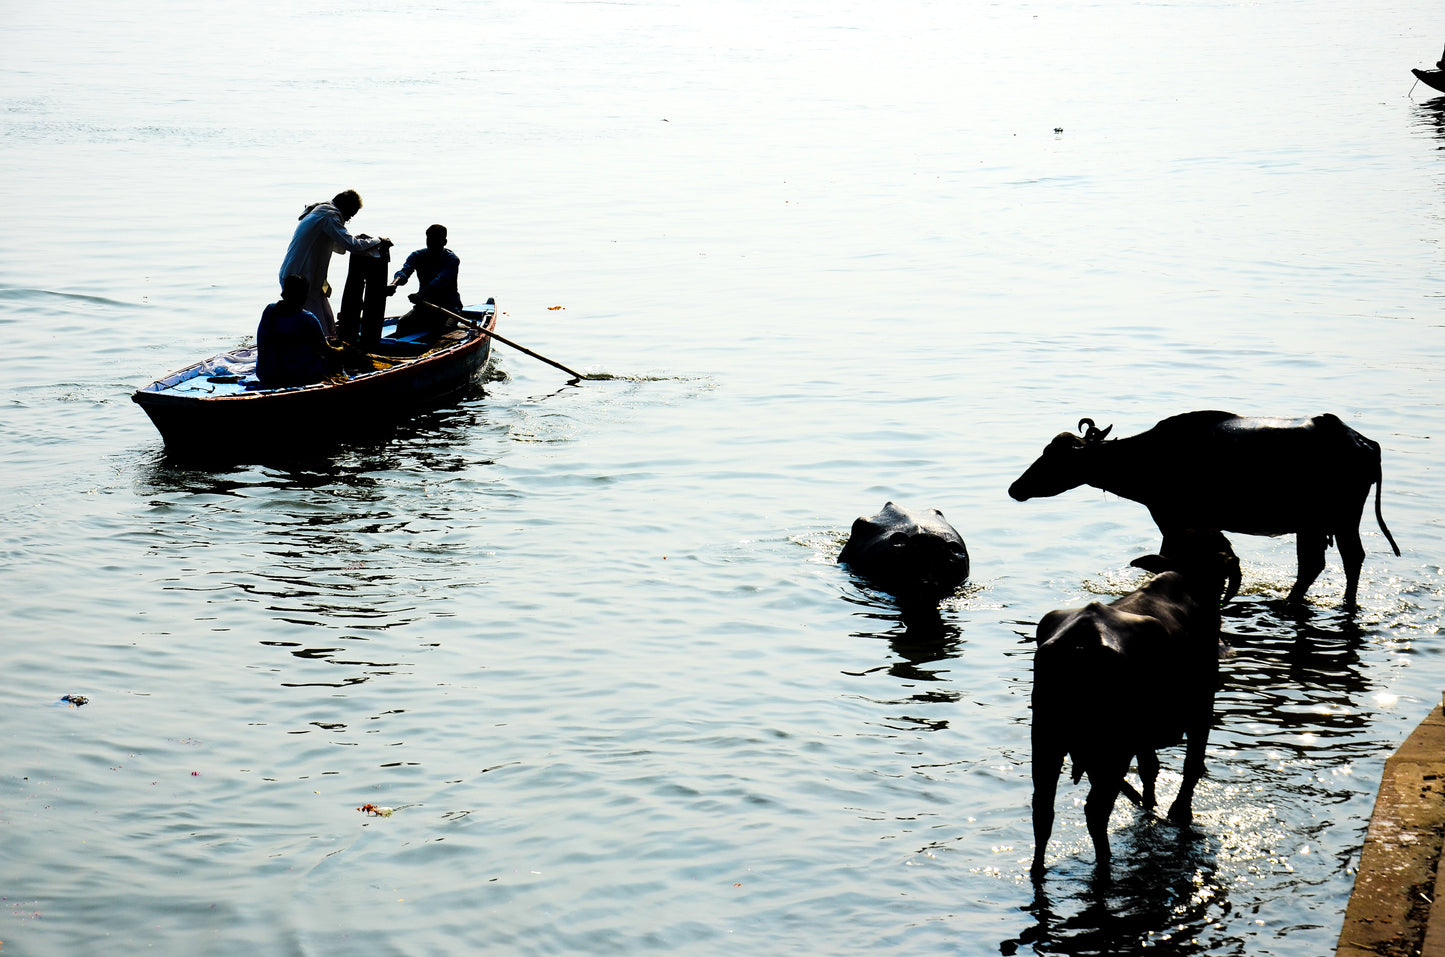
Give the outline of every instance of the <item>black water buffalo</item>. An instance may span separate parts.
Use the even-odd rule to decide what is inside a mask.
[[[888,501],[876,516],[856,518],[852,526],[849,538],[836,561],[846,564],[873,584],[904,602],[935,603],[953,592],[969,576],[970,559],[963,539],[936,508],[915,512]]]
[[[1325,550],[1332,536],[1340,551],[1346,575],[1345,607],[1354,608],[1364,551],[1358,528],[1370,485],[1376,485],[1375,514],[1380,528],[1397,556],[1401,553],[1383,520],[1380,505],[1380,446],[1327,413],[1310,419],[1243,418],[1223,411],[1198,411],[1167,418],[1142,434],[1105,442],[1111,428],[1097,429],[1091,419],[1080,420],[1081,437],[1064,432],[1051,441],[1037,460],[1008,489],[1015,500],[1055,495],[1085,483],[1145,505],[1167,540],[1172,531],[1184,528],[1208,528],[1259,535],[1296,534],[1298,573],[1288,601],[1300,602],[1325,565]]]
[[[1098,866],[1110,860],[1107,823],[1120,790],[1152,810],[1159,763],[1154,751],[1188,738],[1181,788],[1169,811],[1170,820],[1187,825],[1192,819],[1192,793],[1204,770],[1205,747],[1213,718],[1213,699],[1217,681],[1221,603],[1232,598],[1240,583],[1240,564],[1222,533],[1184,531],[1172,536],[1167,554],[1139,557],[1132,564],[1158,573],[1141,587],[1108,605],[1093,602],[1080,609],[1050,611],[1038,624],[1032,702],[1034,876],[1041,875],[1054,817],[1054,799],[1064,756],[1070,755],[1075,784],[1087,773],[1090,786],[1084,811]],[[1144,792],[1142,798],[1123,779],[1135,756]]]

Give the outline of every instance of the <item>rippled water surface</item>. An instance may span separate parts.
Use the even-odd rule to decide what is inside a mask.
[[[0,462],[0,579],[6,594],[0,694],[0,938],[7,953],[418,954],[1180,953],[1314,956],[1333,951],[1384,759],[1439,699],[1443,538],[1440,512],[1445,105],[1407,73],[1439,57],[1438,10],[1422,2],[933,4],[924,2],[440,3],[409,7],[375,3],[70,5],[9,10],[0,85]],[[1225,612],[1232,645],[1194,827],[1184,830],[1116,808],[1112,881],[1096,880],[1078,787],[1064,787],[1046,881],[1029,881],[1029,712],[1034,624],[1045,611],[1130,590],[1130,559],[1158,545],[1144,508],[1088,488],[1020,505],[1003,491],[1051,436],[1089,415],[1124,435],[1197,407],[1302,417],[1331,410],[1384,447],[1384,515],[1405,553],[1395,558],[1367,515],[1360,615],[1344,617],[1337,555],[1301,613],[1282,605],[1294,573],[1293,541],[1238,537],[1246,590]],[[417,247],[431,221],[449,225],[467,301],[498,300],[503,332],[560,362],[611,378],[569,386],[555,370],[506,349],[469,399],[365,442],[306,460],[208,468],[170,458],[129,393],[163,372],[249,340],[300,208],[350,186],[366,200],[352,227]],[[889,500],[942,509],[967,539],[975,573],[932,624],[913,623],[834,562],[851,522]],[[1178,784],[1178,749],[1165,755],[1164,801]]]

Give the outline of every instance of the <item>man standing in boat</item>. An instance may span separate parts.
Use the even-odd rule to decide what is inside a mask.
[[[426,246],[411,253],[397,272],[387,289],[387,296],[394,295],[398,288],[406,283],[413,273],[417,273],[420,289],[407,297],[415,304],[430,303],[458,313],[462,307],[457,285],[460,261],[456,254],[447,248],[448,232],[445,226],[435,223],[426,230]],[[441,313],[423,307],[411,310],[399,320],[396,334],[401,335],[439,328],[450,323]]]
[[[264,387],[273,388],[314,383],[342,370],[347,351],[345,347],[332,345],[323,331],[319,318],[305,307],[310,290],[308,281],[300,275],[290,275],[284,278],[281,300],[266,306],[257,330],[257,377]]]
[[[331,202],[314,203],[306,207],[300,218],[278,274],[283,286],[288,276],[299,276],[308,280],[310,292],[305,304],[307,309],[319,319],[326,336],[334,336],[336,332],[335,316],[329,301],[331,288],[326,279],[331,256],[349,251],[356,255],[368,255],[384,245],[390,246],[390,241],[361,234],[354,237],[348,232],[345,223],[362,208],[362,201],[356,190],[345,190],[335,196]]]

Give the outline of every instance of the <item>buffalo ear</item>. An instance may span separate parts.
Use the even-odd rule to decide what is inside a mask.
[[[1038,624],[1035,637],[1036,644],[1041,646],[1056,634],[1063,622],[1070,616],[1071,612],[1062,610],[1054,610],[1045,614]]]
[[[1221,600],[1221,606],[1226,604],[1236,596],[1242,584],[1242,571],[1241,564],[1237,556],[1231,550],[1227,553],[1221,553],[1219,557],[1223,560],[1226,570],[1226,581],[1224,594]]]
[[[1152,554],[1139,557],[1131,561],[1130,565],[1157,574],[1169,570],[1174,566],[1162,555]]]

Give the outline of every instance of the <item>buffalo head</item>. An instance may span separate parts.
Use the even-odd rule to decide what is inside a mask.
[[[1083,460],[1087,449],[1104,441],[1112,429],[1112,425],[1099,430],[1091,418],[1082,418],[1079,423],[1080,436],[1065,432],[1058,435],[1047,445],[1041,455],[1009,488],[1008,493],[1014,500],[1023,501],[1036,497],[1049,497],[1077,487],[1086,481]]]
[[[1219,599],[1221,605],[1230,601],[1237,593],[1242,581],[1241,564],[1226,537],[1219,531],[1184,530],[1166,533],[1159,554],[1138,557],[1130,564],[1156,574],[1167,571],[1175,571],[1195,582],[1199,582],[1211,598],[1222,595]]]

